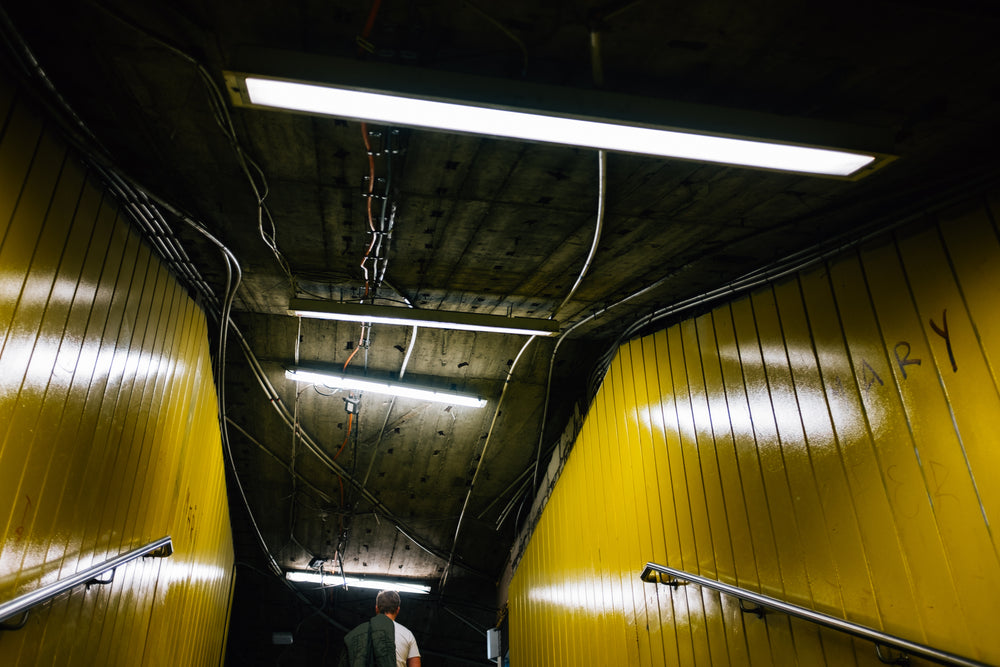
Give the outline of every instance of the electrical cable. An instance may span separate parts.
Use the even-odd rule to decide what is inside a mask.
[[[315,458],[332,472],[341,477],[360,494],[363,499],[371,505],[373,511],[389,520],[402,533],[416,545],[444,561],[448,558],[443,550],[436,550],[426,545],[423,539],[414,537],[413,531],[376,496],[332,459],[304,429],[300,429],[300,441]],[[236,325],[232,322],[231,327],[251,370],[267,396],[272,407],[287,426],[291,426],[291,415],[274,388],[246,340]],[[491,576],[482,572],[460,560],[454,562],[470,572],[482,576]]]
[[[291,474],[296,476],[301,484],[307,487],[325,503],[329,505],[333,503],[333,498],[328,495],[317,487],[309,482],[296,472],[292,471],[288,464],[279,458],[278,455],[261,443],[230,417],[226,416],[227,423],[238,431],[250,442],[270,457]]]
[[[601,234],[605,212],[607,172],[606,157],[605,151],[598,151],[598,193],[597,216],[595,224],[595,230],[591,247],[584,265],[575,283],[567,296],[563,301],[553,312],[553,316],[566,305],[578,287],[589,268],[598,246]],[[536,454],[532,488],[536,489],[538,485],[538,474],[551,395],[551,388],[555,362],[560,346],[567,336],[578,325],[574,325],[560,333],[555,343],[549,362],[537,450]]]
[[[234,149],[238,163],[255,195],[258,211],[258,231],[266,246],[272,251],[279,266],[294,290],[295,281],[287,262],[277,245],[276,238],[276,227],[273,217],[264,202],[268,194],[267,182],[262,169],[245,151],[239,141],[224,97],[209,72],[201,62],[180,48],[115,10],[96,0],[91,0],[93,4],[108,15],[151,40],[194,67],[208,94],[215,121]],[[270,227],[270,233],[265,231],[263,221],[266,216]],[[256,171],[261,183],[257,182],[252,172]]]
[[[598,247],[603,227],[606,195],[606,153],[602,149],[598,153],[598,198],[594,233],[590,249],[576,280],[562,302],[552,311],[551,320],[568,303],[587,274]],[[522,354],[536,336],[531,336],[524,344],[516,357],[506,377],[482,451],[460,513],[452,545],[452,556],[457,546],[459,533],[466,510],[489,444],[498,415],[515,367]],[[563,336],[560,334],[551,355],[542,416],[540,424],[539,445],[538,449],[541,450],[545,429],[554,363]],[[599,68],[595,66],[596,83],[603,84],[603,77],[598,74]],[[445,585],[448,574],[447,565],[441,579],[441,588]],[[599,51],[592,50],[592,60],[598,62]],[[535,476],[537,477],[537,459]]]
[[[493,434],[494,428],[501,412],[501,407],[515,370],[524,352],[537,336],[531,335],[523,344],[508,370],[500,396],[497,403],[476,467],[471,480],[458,518],[454,535],[452,539],[452,546],[441,578],[440,589],[444,590],[457,547],[458,539],[469,502],[485,458]]]
[[[167,264],[175,268],[206,302],[215,306],[206,312],[218,317],[220,336],[218,350],[220,375],[218,388],[220,434],[230,468],[254,535],[275,575],[281,577],[282,571],[267,545],[253,512],[235,464],[227,428],[232,421],[225,413],[225,359],[228,353],[229,332],[234,334],[248,364],[272,406],[287,426],[294,428],[294,422],[231,316],[234,299],[242,279],[241,267],[233,252],[200,222],[126,175],[115,165],[94,135],[55,88],[31,51],[0,6],[0,26],[6,33],[15,61],[30,79],[39,79],[57,103],[53,115],[62,125],[80,152],[100,175]],[[225,294],[221,303],[169,229],[156,207],[162,208],[204,237],[220,251],[227,274]],[[419,547],[443,560],[447,558],[442,550],[435,550],[418,537],[373,494],[369,492],[352,477],[346,476],[349,482],[375,510],[390,520],[400,533]],[[189,55],[103,6],[105,11],[198,67],[199,73],[211,81],[207,71]],[[320,462],[342,477],[347,474],[300,428],[300,441]],[[251,160],[242,166],[258,196],[258,203],[264,202],[248,169],[260,170]],[[457,559],[451,560],[473,574],[487,578],[491,576]],[[221,97],[214,85],[210,89],[215,95],[210,97],[214,106]],[[220,126],[224,120],[216,115]]]
[[[598,199],[594,234],[589,252],[575,282],[564,299],[553,311],[552,320],[571,299],[574,295],[587,273],[598,248],[602,232],[605,213],[607,170],[606,151],[598,150]]]
[[[529,59],[529,54],[525,43],[509,29],[499,21],[486,12],[477,5],[469,0],[466,0],[464,4],[469,7],[508,37],[516,44],[522,55],[522,63],[521,76],[523,77],[527,75]]]

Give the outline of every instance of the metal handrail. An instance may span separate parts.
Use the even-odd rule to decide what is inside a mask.
[[[885,662],[878,647],[894,648],[909,655],[920,657],[938,664],[955,665],[966,667],[990,667],[987,664],[904,639],[864,626],[748,590],[680,570],[648,562],[640,576],[643,581],[649,583],[660,583],[676,587],[686,582],[694,583],[743,600],[824,626],[856,637],[874,642],[880,658]],[[741,611],[762,615],[763,611],[743,608],[741,603]],[[664,575],[668,578],[665,582]]]
[[[110,583],[111,579],[100,579],[100,576],[138,558],[145,556],[162,558],[172,555],[173,551],[171,536],[166,536],[103,562],[65,578],[24,594],[10,601],[0,604],[0,622],[19,615],[24,616],[20,625],[6,629],[17,629],[22,626],[29,611],[34,607],[80,585],[99,584]]]

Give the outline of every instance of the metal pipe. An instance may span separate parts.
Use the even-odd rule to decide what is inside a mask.
[[[745,589],[680,570],[648,562],[640,575],[643,581],[649,583],[662,583],[660,575],[665,574],[679,580],[697,584],[743,600],[827,627],[856,637],[874,642],[878,645],[894,648],[912,655],[940,664],[970,667],[988,667],[984,663],[933,648],[891,635],[880,631]]]
[[[171,536],[166,536],[62,579],[32,591],[0,605],[0,621],[25,613],[35,606],[51,599],[71,589],[96,579],[101,575],[140,557],[148,555],[152,557],[167,557],[173,553]]]

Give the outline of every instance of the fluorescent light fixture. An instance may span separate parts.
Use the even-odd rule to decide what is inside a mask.
[[[241,71],[224,73],[234,103],[241,106],[278,109],[388,124],[740,166],[843,178],[858,178],[892,160],[890,155],[858,146],[874,144],[872,129],[815,121],[618,95],[596,91],[580,91],[525,83],[441,73],[420,69],[269,52]],[[878,137],[879,149],[889,143]]]
[[[253,104],[316,114],[355,118],[381,123],[495,136],[531,141],[776,170],[785,170],[847,177],[875,161],[875,156],[842,151],[673,131],[443,102],[287,81],[248,77],[245,81],[250,100]]]
[[[406,384],[386,382],[349,375],[331,373],[301,368],[288,368],[285,373],[286,378],[298,382],[323,385],[332,388],[369,392],[407,398],[437,402],[460,406],[480,408],[487,404],[486,400],[474,395]]]
[[[367,323],[389,324],[460,330],[540,336],[556,335],[559,330],[559,322],[537,318],[514,317],[445,311],[413,309],[390,306],[382,306],[302,299],[291,299],[288,310],[289,314],[303,317]]]
[[[403,593],[429,594],[431,586],[396,580],[388,580],[360,578],[322,572],[286,571],[285,576],[288,581],[303,583],[315,583],[328,586],[346,585],[348,587],[352,587],[379,590],[393,590]]]

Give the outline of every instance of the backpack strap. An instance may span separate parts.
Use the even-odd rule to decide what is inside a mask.
[[[377,662],[372,631],[372,624],[370,620],[368,623],[368,643],[367,650],[366,667],[377,667]]]

